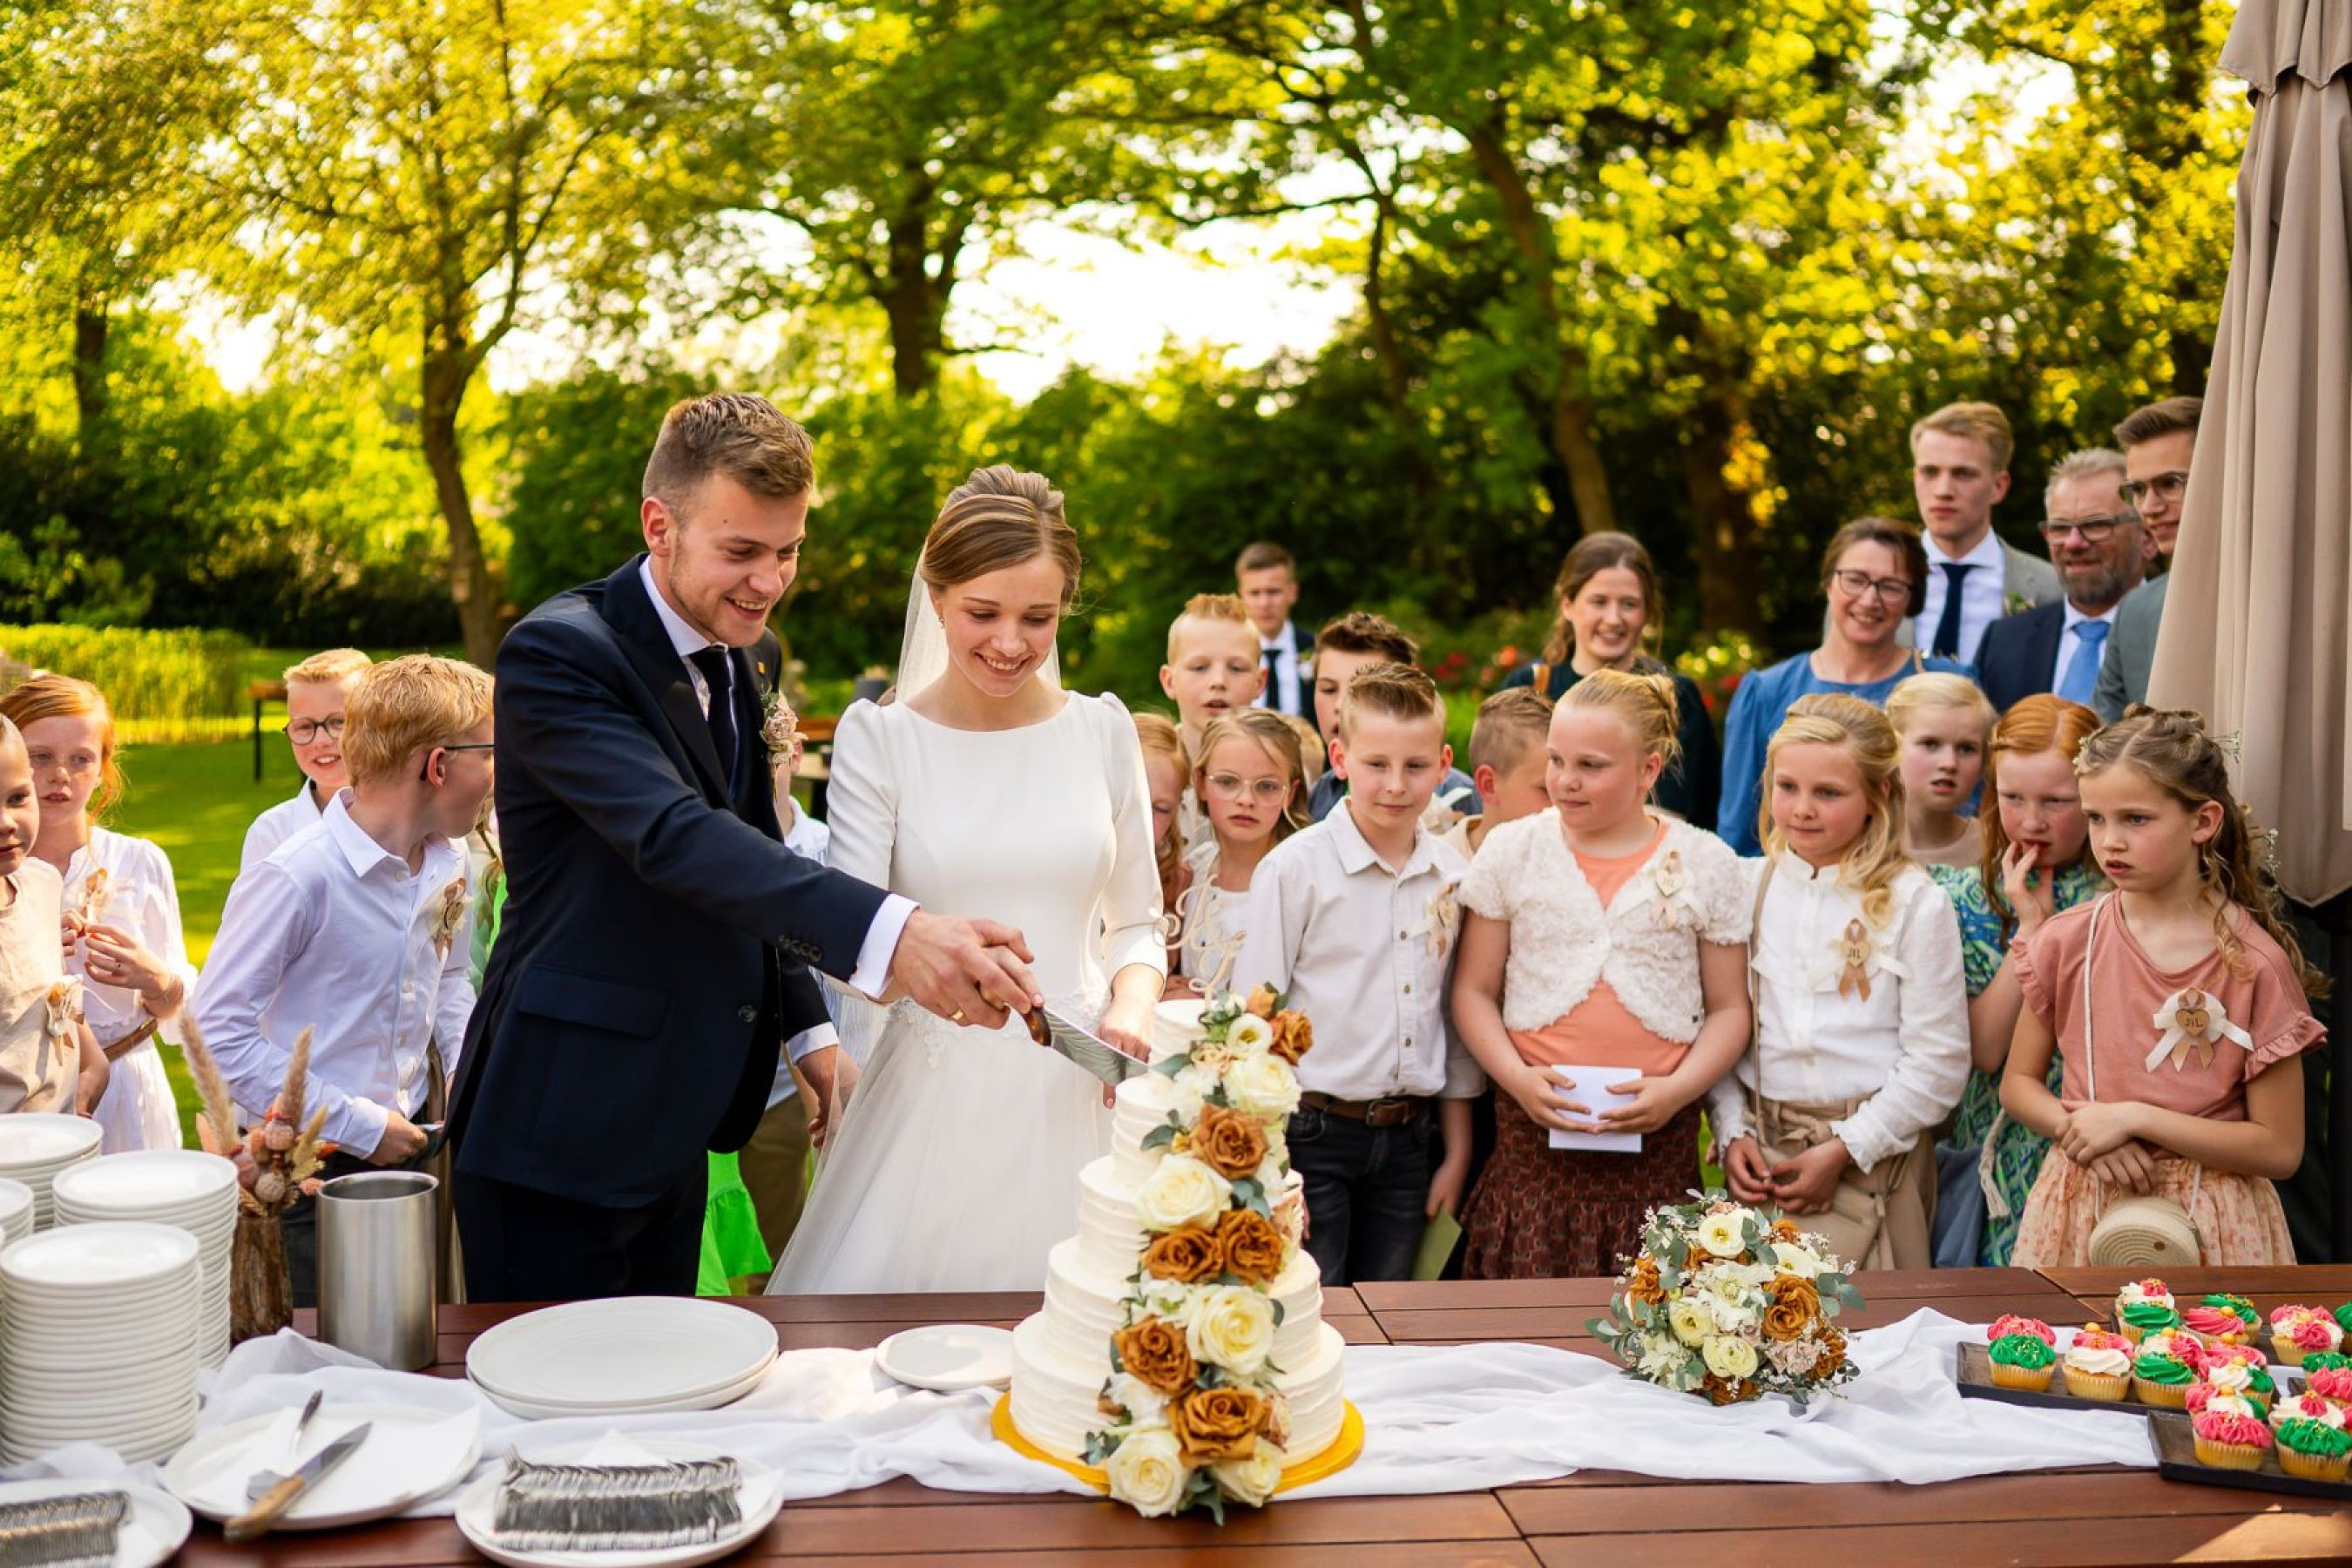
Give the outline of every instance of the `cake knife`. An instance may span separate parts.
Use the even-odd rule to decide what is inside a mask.
[[[1067,1018],[1050,1005],[1024,1015],[1032,1037],[1038,1044],[1057,1052],[1091,1075],[1113,1086],[1150,1070],[1148,1063],[1138,1059]]]

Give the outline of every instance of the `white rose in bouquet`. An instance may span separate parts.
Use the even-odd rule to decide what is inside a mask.
[[[1825,1260],[1810,1247],[1798,1243],[1778,1242],[1773,1244],[1773,1254],[1779,1271],[1807,1280],[1813,1279],[1827,1269],[1828,1266]]]
[[[1276,1326],[1271,1299],[1252,1288],[1225,1285],[1207,1290],[1187,1329],[1188,1346],[1196,1358],[1245,1377],[1262,1369],[1269,1354]]]
[[[1694,1347],[1699,1346],[1715,1329],[1713,1315],[1703,1302],[1693,1297],[1677,1297],[1668,1306],[1668,1321],[1675,1336],[1685,1345]]]
[[[1106,1466],[1110,1497],[1135,1509],[1144,1518],[1173,1514],[1183,1501],[1189,1476],[1174,1436],[1164,1429],[1136,1432],[1125,1438],[1108,1457]]]
[[[1742,1380],[1753,1375],[1759,1366],[1759,1358],[1754,1346],[1742,1338],[1726,1335],[1708,1339],[1702,1348],[1702,1357],[1709,1371],[1727,1381]]]
[[[1244,1459],[1220,1461],[1212,1466],[1212,1473],[1226,1492],[1235,1500],[1253,1506],[1263,1505],[1273,1494],[1287,1459],[1281,1449],[1262,1436],[1256,1443],[1251,1456]]]
[[[1165,1232],[1195,1223],[1213,1226],[1228,1206],[1232,1184],[1207,1165],[1187,1155],[1171,1155],[1162,1159],[1137,1191],[1136,1208],[1139,1219],[1148,1232]]]
[[[1706,1251],[1718,1258],[1734,1258],[1745,1249],[1742,1215],[1739,1211],[1712,1213],[1702,1218],[1697,1232],[1697,1239]]]
[[[1238,1061],[1227,1069],[1223,1080],[1226,1095],[1234,1109],[1265,1120],[1278,1121],[1288,1117],[1299,1104],[1300,1087],[1289,1065],[1275,1055],[1264,1054]]]

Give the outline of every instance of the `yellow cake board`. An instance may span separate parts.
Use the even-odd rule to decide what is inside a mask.
[[[1360,1413],[1351,1402],[1343,1402],[1343,1424],[1334,1441],[1320,1453],[1286,1468],[1275,1489],[1277,1495],[1325,1479],[1347,1468],[1360,1454],[1364,1440],[1364,1426]],[[1018,1431],[1011,1415],[1009,1394],[999,1398],[992,1415],[992,1435],[1023,1457],[1053,1466],[1100,1491],[1108,1492],[1108,1479],[1104,1468],[1062,1458],[1037,1447]]]

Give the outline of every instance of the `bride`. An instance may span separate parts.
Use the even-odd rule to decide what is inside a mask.
[[[831,865],[933,908],[968,909],[1019,928],[1034,956],[1033,972],[1047,1001],[1092,1019],[1105,1040],[1141,1056],[1165,972],[1150,811],[1138,740],[1118,700],[1065,692],[1059,682],[1055,632],[1077,586],[1081,556],[1058,493],[1043,476],[1000,466],[980,469],[949,496],[926,540],[912,588],[896,702],[853,704],[837,728],[830,788]],[[994,1032],[961,1027],[899,1001],[882,1018],[879,1038],[835,1132],[803,1215],[767,1287],[772,1294],[1038,1289],[1051,1246],[1076,1230],[1079,1169],[1108,1149],[1108,1116],[1100,1082],[1034,1041],[1018,1016]]]

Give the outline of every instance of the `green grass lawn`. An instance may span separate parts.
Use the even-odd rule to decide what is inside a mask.
[[[254,783],[250,743],[144,744],[121,753],[131,789],[107,824],[122,832],[154,840],[168,853],[174,871],[191,960],[202,965],[217,928],[247,829],[258,812],[291,795],[300,777],[281,734],[265,731],[263,782]],[[180,1052],[168,1045],[162,1047],[179,1105],[184,1141],[193,1147],[196,1097]],[[265,723],[282,722],[282,716],[273,714]]]

